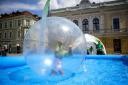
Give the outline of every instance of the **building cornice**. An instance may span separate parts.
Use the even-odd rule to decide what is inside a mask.
[[[87,7],[81,7],[80,4],[76,6],[73,7],[61,8],[59,9],[52,10],[50,11],[51,14],[56,14],[56,13],[63,13],[63,12],[75,12],[75,11],[80,11],[80,10],[89,11],[89,10],[96,10],[97,9],[99,10],[101,8],[104,10],[106,9],[107,10],[108,8],[111,10],[111,9],[113,9],[113,6],[115,9],[118,9],[120,7],[120,8],[128,8],[128,2],[125,1],[125,0],[121,1],[121,0],[118,1],[102,2],[102,3],[96,3],[94,4],[93,3],[90,6]],[[118,7],[118,6],[120,6]],[[116,8],[115,7],[116,7]]]
[[[88,8],[78,9],[70,10],[56,11],[52,11],[50,12],[52,16],[53,15],[58,15],[62,14],[62,15],[66,14],[66,15],[70,14],[68,15],[75,15],[86,14],[90,13],[88,14],[93,13],[106,12],[116,11],[123,10],[123,11],[128,9],[128,4],[121,4],[123,5],[119,5],[107,6],[102,6],[94,8]]]

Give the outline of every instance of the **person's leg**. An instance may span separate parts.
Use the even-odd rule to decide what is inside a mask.
[[[61,59],[58,59],[57,65],[57,69],[59,73],[59,74],[63,75],[64,73],[62,68],[62,64]]]
[[[51,75],[56,75],[58,73],[54,70],[52,70],[51,73]]]
[[[62,69],[60,69],[59,72],[61,75],[64,75],[64,73]]]
[[[0,50],[0,55],[2,55],[2,52]]]

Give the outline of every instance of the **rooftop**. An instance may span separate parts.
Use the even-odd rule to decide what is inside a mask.
[[[34,14],[32,14],[32,13],[28,11],[24,11],[20,12],[21,11],[15,11],[17,12],[13,12],[8,14],[7,13],[3,14],[0,15],[0,19],[8,18],[12,17],[19,16],[23,15],[32,16],[36,19],[40,19],[40,17],[38,15]]]

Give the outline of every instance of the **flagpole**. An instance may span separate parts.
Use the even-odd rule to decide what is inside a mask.
[[[47,21],[47,17],[49,14],[50,0],[47,0],[45,5],[43,9],[42,16],[42,20],[41,24],[43,32],[44,32],[43,35],[41,34],[44,44],[44,48],[43,46],[44,50],[44,53],[47,49],[45,48],[47,48],[48,44],[48,36],[45,36],[49,34],[48,33],[47,23],[48,25]]]

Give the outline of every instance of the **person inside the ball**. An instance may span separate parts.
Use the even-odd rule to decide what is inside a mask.
[[[67,53],[67,52],[64,48],[64,46],[62,42],[61,41],[57,41],[56,47],[55,50],[55,54],[54,65],[52,66],[54,66],[52,70],[52,74],[58,74],[58,73],[62,75],[64,74],[62,67],[62,63],[61,60]]]

